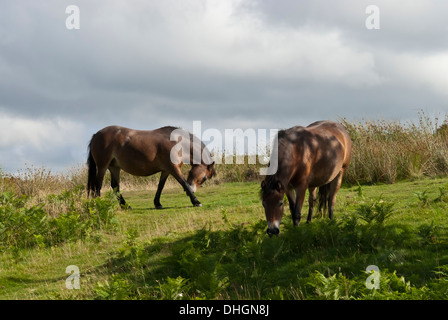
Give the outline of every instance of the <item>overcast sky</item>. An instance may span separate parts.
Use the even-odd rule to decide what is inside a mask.
[[[10,173],[31,164],[57,170],[85,162],[87,145],[92,134],[107,125],[121,125],[139,129],[152,129],[167,125],[181,126],[191,131],[193,120],[202,120],[202,129],[262,128],[269,129],[305,125],[320,119],[373,119],[414,120],[421,109],[430,115],[445,115],[448,109],[448,1],[440,0],[383,1],[343,0],[332,1],[266,0],[97,0],[93,1],[33,0],[2,0],[0,6],[0,168]],[[366,6],[375,4],[380,11],[380,29],[366,29]],[[80,9],[80,29],[66,29],[66,7],[74,4]]]

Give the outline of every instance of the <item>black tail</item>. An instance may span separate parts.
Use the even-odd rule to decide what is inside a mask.
[[[324,214],[327,208],[327,207],[329,200],[330,183],[327,184],[322,186],[318,188],[318,210]]]
[[[88,196],[93,195],[91,196],[96,196],[96,182],[95,184],[97,173],[97,166],[90,149],[91,145],[90,141],[88,148],[88,160],[87,158],[88,173],[87,192]]]

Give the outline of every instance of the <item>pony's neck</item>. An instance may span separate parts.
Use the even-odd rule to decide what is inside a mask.
[[[280,182],[281,182],[286,189],[289,184],[290,178],[289,172],[285,172],[290,170],[287,170],[283,169],[280,173],[279,169],[278,172],[276,174],[276,179]],[[289,169],[288,167],[287,169]]]
[[[209,151],[202,142],[199,143],[201,144],[197,143],[196,144],[192,143],[190,149],[190,163],[195,164],[209,165],[213,162],[214,162],[210,152]]]
[[[282,183],[286,188],[288,185],[293,173],[294,168],[295,167],[288,164],[285,164],[286,161],[291,161],[291,154],[293,145],[289,144],[287,144],[282,146],[281,150],[279,150],[278,159],[278,164],[277,171],[274,175],[276,179]]]

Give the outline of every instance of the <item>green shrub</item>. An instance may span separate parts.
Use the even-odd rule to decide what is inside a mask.
[[[189,282],[180,276],[176,277],[178,278],[173,278],[167,277],[166,281],[157,287],[160,291],[160,300],[181,300],[187,298],[185,293],[189,290],[187,282]]]
[[[29,245],[33,245],[37,243],[35,235],[40,235],[45,234],[48,229],[48,217],[41,205],[27,206],[28,197],[24,196],[17,196],[11,192],[3,192],[0,196],[0,247],[23,247]]]
[[[119,275],[113,274],[111,277],[110,281],[98,282],[94,290],[97,293],[96,300],[118,300],[129,299],[131,294],[131,285],[127,279],[123,275]]]
[[[389,202],[385,202],[380,198],[379,200],[371,201],[364,202],[357,205],[355,212],[357,216],[369,224],[376,223],[381,225],[387,219],[393,214],[393,209],[394,203]]]
[[[71,190],[67,190],[58,195],[49,195],[46,200],[34,205],[33,200],[30,196],[19,196],[12,192],[4,192],[0,194],[0,249],[13,248],[27,248],[37,245],[41,247],[54,245],[66,241],[72,241],[87,237],[95,230],[114,230],[117,223],[115,216],[115,212],[117,208],[116,200],[113,194],[109,193],[104,197],[92,199],[86,199],[82,197],[83,188],[75,188]]]

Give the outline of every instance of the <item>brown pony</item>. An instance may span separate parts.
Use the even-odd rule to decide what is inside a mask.
[[[214,162],[208,150],[199,139],[186,131],[175,127],[164,127],[149,131],[137,130],[116,126],[109,126],[95,133],[90,142],[87,162],[88,168],[88,182],[87,187],[89,196],[100,196],[100,192],[106,171],[109,170],[111,175],[111,187],[117,192],[117,196],[121,206],[126,207],[126,203],[123,197],[119,192],[120,174],[121,169],[133,175],[140,176],[148,176],[161,172],[160,180],[154,200],[154,204],[157,209],[163,208],[160,202],[161,193],[167,179],[170,174],[182,185],[194,206],[202,206],[194,194],[198,187],[208,179],[215,175]],[[186,180],[180,169],[183,163],[189,163],[193,165]],[[198,153],[198,149],[200,153],[199,161],[192,161],[194,152]],[[179,139],[179,131],[185,139]],[[172,149],[179,146],[185,149],[176,148],[174,153]]]
[[[286,193],[294,225],[298,225],[300,221],[302,208],[307,188],[309,192],[309,209],[307,222],[311,221],[312,216],[317,197],[316,189],[319,188],[319,210],[328,208],[329,218],[332,220],[336,196],[341,184],[343,176],[350,162],[352,143],[349,135],[341,124],[330,121],[318,121],[306,127],[297,126],[286,130],[278,131],[277,166],[277,173],[268,176],[262,181],[260,194],[265,211],[268,227],[267,232],[269,236],[278,235],[279,231],[279,225],[283,215],[283,200]]]

